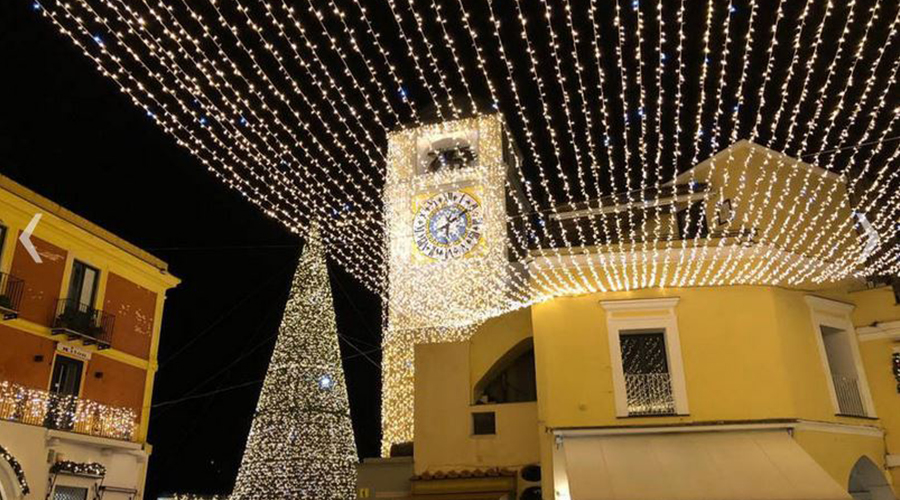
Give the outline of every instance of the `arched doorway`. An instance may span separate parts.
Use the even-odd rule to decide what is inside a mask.
[[[856,463],[851,471],[848,486],[848,491],[855,500],[896,500],[888,483],[878,466],[867,457],[863,456]]]

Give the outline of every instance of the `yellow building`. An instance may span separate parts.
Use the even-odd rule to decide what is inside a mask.
[[[167,290],[180,282],[168,272],[166,263],[53,202],[0,175],[0,356],[0,497],[4,500],[39,498],[80,498],[119,494],[141,499],[151,448],[147,438],[164,303]]]
[[[862,279],[828,281],[830,269],[851,264],[827,258],[822,241],[836,249],[855,244],[844,179],[748,142],[740,142],[675,179],[651,204],[658,209],[647,225],[649,233],[670,234],[681,243],[664,245],[617,241],[578,250],[587,260],[602,255],[610,268],[632,266],[636,276],[691,271],[694,278],[677,287],[637,283],[631,290],[549,295],[523,308],[501,314],[452,339],[415,337],[414,364],[403,373],[414,381],[414,422],[406,432],[414,434],[414,475],[408,492],[382,492],[380,498],[528,498],[589,500],[682,498],[687,499],[894,499],[900,491],[900,311],[896,289]],[[790,207],[777,206],[765,199],[741,201],[742,185],[756,186],[759,192],[789,193]],[[564,262],[533,251],[526,266],[550,270]],[[568,207],[558,218],[572,221],[610,207]],[[793,217],[814,199],[825,204],[826,217]],[[402,272],[423,272],[416,262],[403,265],[403,246],[393,254]],[[742,221],[740,233],[724,231],[735,218]],[[633,203],[611,208],[617,212],[644,209]],[[694,216],[694,229],[684,226]]]

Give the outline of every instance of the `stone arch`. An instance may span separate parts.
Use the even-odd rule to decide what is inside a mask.
[[[890,487],[884,475],[880,469],[872,460],[865,456],[861,456],[857,461],[851,471],[848,483],[848,491],[855,500],[896,500]]]

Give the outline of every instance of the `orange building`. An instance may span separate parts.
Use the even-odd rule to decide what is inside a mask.
[[[180,282],[168,272],[166,263],[28,189],[0,175],[0,395],[0,498],[90,498],[99,493],[141,498],[150,451],[147,436],[165,292]]]

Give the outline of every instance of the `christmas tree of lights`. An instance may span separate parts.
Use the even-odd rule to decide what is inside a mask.
[[[357,457],[339,348],[335,316],[323,246],[317,232],[313,229],[298,264],[276,344],[264,382],[231,499],[236,500],[314,499],[318,500],[355,499]]]

